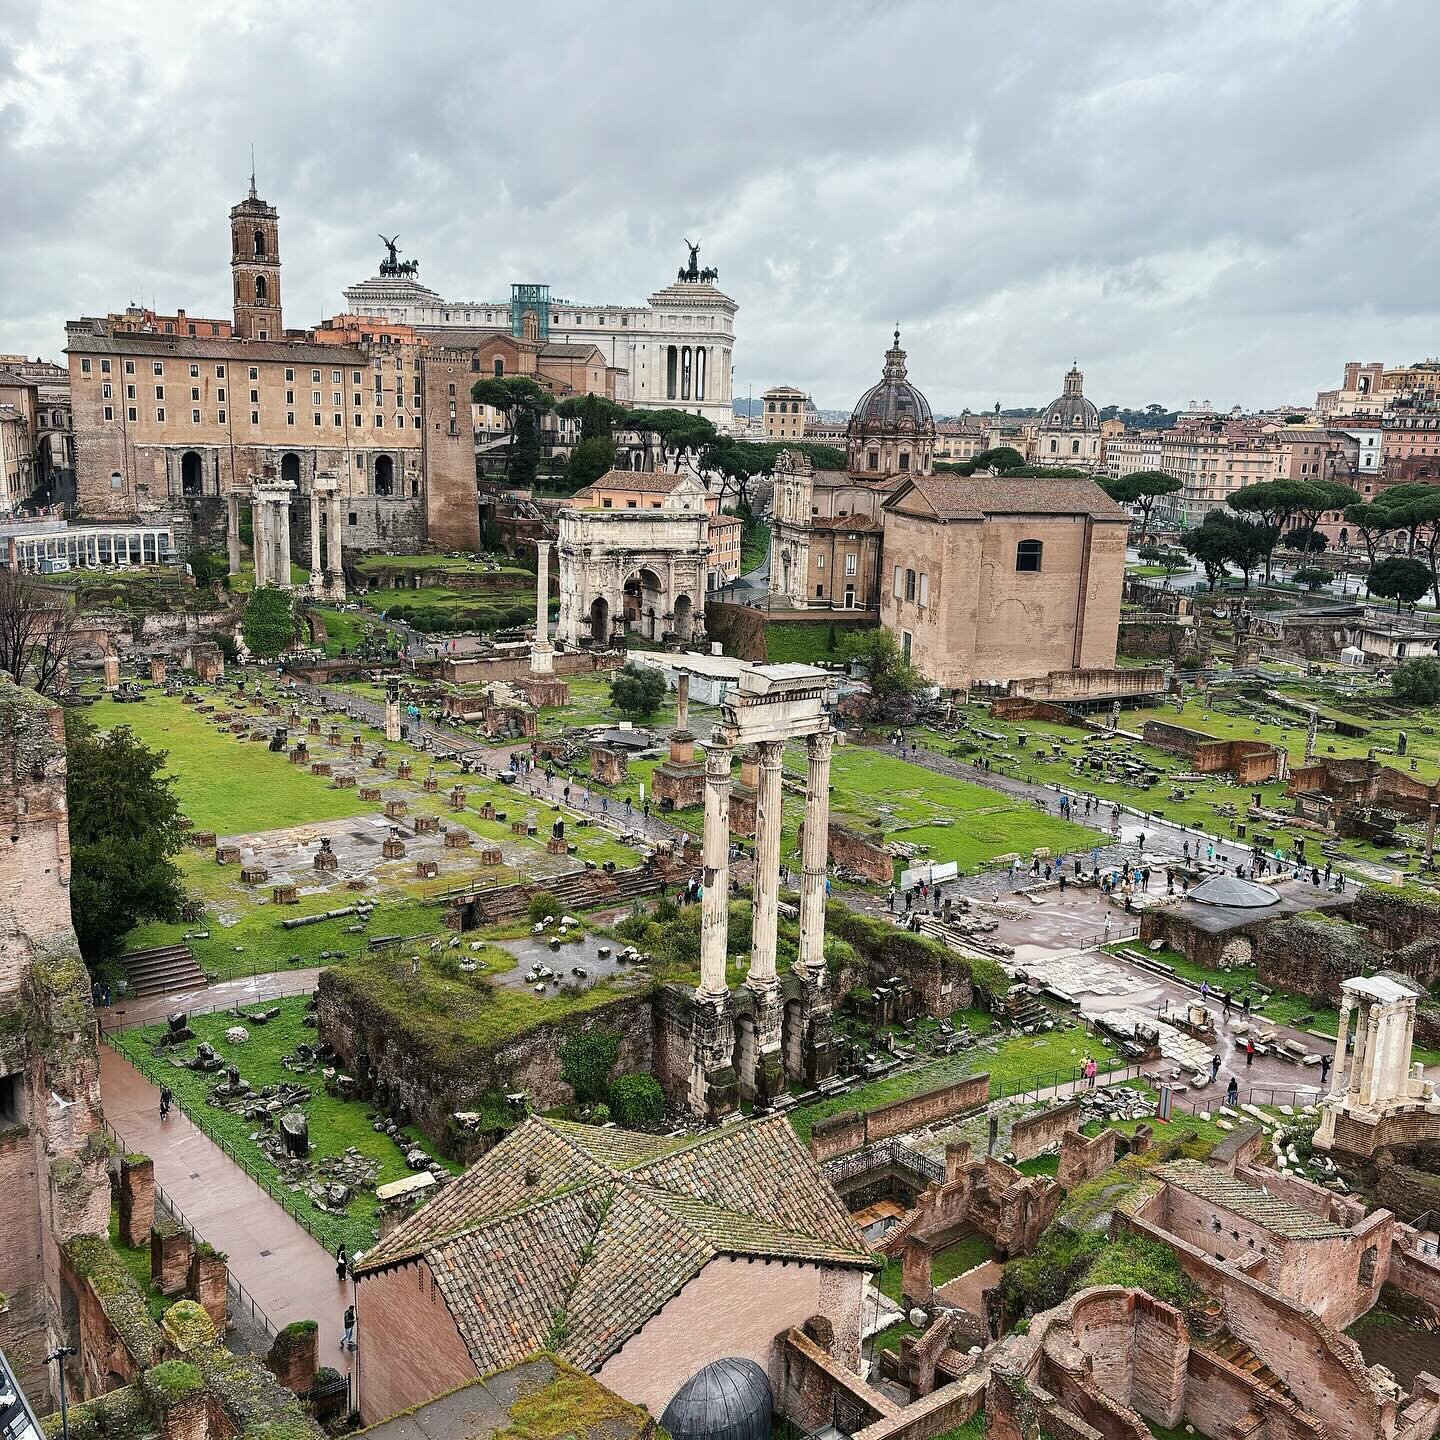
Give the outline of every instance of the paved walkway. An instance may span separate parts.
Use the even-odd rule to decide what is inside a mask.
[[[101,1089],[106,1116],[126,1147],[152,1157],[157,1183],[194,1232],[229,1256],[229,1269],[277,1330],[295,1320],[315,1320],[319,1326],[320,1362],[346,1372],[352,1357],[339,1349],[343,1315],[351,1288],[337,1282],[333,1257],[176,1108],[163,1123],[159,1117],[159,1091],[109,1045],[101,1045]]]
[[[199,1013],[235,1007],[262,1006],[282,997],[312,993],[318,983],[321,967],[306,967],[242,977],[210,985],[117,1001],[110,1007],[97,1010],[97,1018],[102,1032],[156,1023],[176,1011]]]

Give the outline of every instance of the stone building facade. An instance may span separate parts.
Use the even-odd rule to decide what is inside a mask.
[[[1048,467],[1068,467],[1092,470],[1100,468],[1102,459],[1101,425],[1096,406],[1083,395],[1083,375],[1075,365],[1065,375],[1062,394],[1049,404],[1040,416],[1034,447],[1034,464]]]
[[[1129,516],[1090,481],[940,476],[918,477],[895,490],[884,504],[885,564],[881,575],[880,619],[926,676],[945,688],[1042,676],[1052,671],[1114,667]]]
[[[344,548],[413,550],[428,537],[432,521],[441,543],[479,545],[470,418],[462,407],[453,433],[448,403],[427,420],[427,404],[441,398],[425,378],[426,341],[407,328],[352,324],[342,316],[315,331],[287,331],[282,321],[280,244],[277,209],[256,195],[252,192],[231,211],[231,257],[235,310],[233,335],[201,335],[199,323],[129,324],[125,317],[87,317],[67,324],[67,349],[75,425],[77,502],[82,512],[93,518],[166,517],[175,526],[178,548],[225,543],[228,497],[245,492],[268,464],[300,499],[317,488],[317,477],[333,478],[343,501],[339,508]],[[300,558],[311,551],[310,517],[319,507],[301,503],[290,508],[291,553]],[[468,442],[468,467],[456,462]]]
[[[640,408],[679,408],[708,418],[722,431],[734,429],[731,377],[737,304],[716,286],[712,272],[699,269],[693,260],[672,283],[651,294],[646,305],[595,304],[551,297],[549,284],[514,284],[507,300],[449,301],[411,276],[381,275],[360,282],[344,291],[349,311],[412,325],[442,344],[451,344],[450,332],[535,341],[549,347],[594,347],[611,373],[613,398]]]

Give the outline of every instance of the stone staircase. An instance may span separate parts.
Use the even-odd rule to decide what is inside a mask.
[[[1241,1340],[1227,1332],[1219,1337],[1211,1350],[1214,1355],[1245,1375],[1252,1383],[1275,1398],[1294,1404],[1295,1396],[1280,1378]]]
[[[119,958],[127,977],[131,997],[141,997],[206,986],[207,980],[197,964],[188,944],[182,943],[128,952]]]
[[[562,907],[572,910],[583,910],[605,905],[619,904],[658,892],[664,879],[659,873],[637,867],[632,869],[609,874],[602,870],[587,870],[537,884],[521,883],[486,892],[477,898],[476,905],[487,923],[514,918],[526,912],[532,894],[539,889],[551,895]]]

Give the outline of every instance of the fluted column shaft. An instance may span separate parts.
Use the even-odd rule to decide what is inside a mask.
[[[759,773],[757,790],[753,895],[753,930],[752,955],[747,984],[756,990],[771,991],[777,984],[776,957],[782,793],[783,741],[766,741],[759,744]]]
[[[1337,1040],[1329,1094],[1335,1098],[1345,1093],[1345,1081],[1349,1059],[1347,1043],[1350,1022],[1354,1008],[1354,997],[1349,991],[1343,992],[1337,1027]]]
[[[252,521],[252,546],[255,570],[255,586],[257,590],[267,584],[270,568],[268,507],[262,499],[256,498],[251,503]]]
[[[227,553],[229,574],[233,576],[239,572],[241,560],[240,513],[240,496],[232,492],[227,498]],[[98,539],[97,539],[96,560],[98,564]]]
[[[702,859],[703,879],[699,994],[706,997],[717,998],[727,994],[726,969],[728,933],[729,853],[730,838],[729,817],[733,748],[713,739],[705,751],[706,780]]]
[[[290,538],[290,503],[288,498],[276,504],[276,523],[278,584],[282,587],[288,587],[290,582],[291,545]]]
[[[318,589],[322,582],[323,572],[321,545],[321,498],[318,492],[312,491],[310,497],[310,558],[311,586]]]
[[[329,516],[327,543],[329,558],[327,568],[336,579],[337,584],[342,572],[342,546],[341,497],[337,491],[328,496]]]
[[[803,845],[798,967],[812,978],[823,973],[825,963],[823,950],[828,846],[829,780],[834,734],[823,732],[809,737],[807,744],[808,770]]]

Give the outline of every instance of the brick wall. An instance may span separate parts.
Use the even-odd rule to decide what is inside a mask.
[[[775,1391],[776,1409],[804,1433],[812,1433],[837,1422],[837,1417],[864,1423],[897,1416],[901,1409],[889,1397],[865,1384],[860,1377],[832,1358],[823,1348],[797,1327],[789,1330],[781,1343],[781,1384]]]
[[[812,1130],[810,1143],[811,1155],[819,1162],[871,1143],[972,1111],[989,1101],[989,1074],[985,1073],[859,1114],[847,1112],[816,1123]]]
[[[1087,1138],[1077,1130],[1066,1131],[1061,1137],[1061,1156],[1057,1179],[1062,1188],[1070,1189],[1101,1173],[1114,1164],[1117,1132],[1107,1128],[1094,1138]]]
[[[122,1158],[119,1181],[118,1207],[121,1239],[126,1246],[136,1249],[148,1243],[155,1215],[154,1196],[154,1163],[147,1157],[127,1157]]]
[[[878,843],[832,820],[828,827],[828,855],[831,862],[856,872],[876,884],[889,885],[894,881],[894,858]],[[804,825],[803,821],[797,836],[797,845],[803,844]]]
[[[1016,1122],[1012,1128],[1008,1150],[1020,1162],[1036,1157],[1060,1143],[1064,1133],[1078,1126],[1080,1109],[1078,1101],[1039,1111]]]
[[[1327,1434],[1325,1427],[1290,1402],[1263,1394],[1245,1374],[1207,1351],[1195,1348],[1188,1356],[1184,1420],[1204,1435],[1225,1435],[1239,1418],[1252,1411],[1264,1417],[1262,1427],[1255,1432],[1256,1440],[1322,1440]]]
[[[362,1423],[368,1426],[471,1381],[479,1375],[427,1264],[419,1260],[364,1277],[356,1285],[357,1338],[364,1355],[359,1400]]]
[[[1389,1267],[1384,1279],[1402,1292],[1426,1303],[1440,1313],[1440,1258],[1432,1254],[1420,1254],[1414,1247],[1416,1239],[1415,1232],[1408,1227],[1397,1227],[1396,1242],[1391,1250]]]
[[[768,1372],[774,1394],[781,1394],[785,1383],[784,1337],[787,1330],[802,1326],[812,1315],[823,1315],[833,1328],[832,1359],[849,1369],[858,1369],[861,1308],[867,1270],[723,1257],[711,1261],[682,1291],[599,1368],[596,1378],[625,1398],[646,1406],[657,1418],[681,1383],[709,1362],[728,1356],[749,1357]]]
[[[1284,1377],[1303,1407],[1342,1440],[1375,1440],[1393,1426],[1393,1403],[1383,1405],[1370,1384],[1365,1363],[1355,1343],[1326,1326],[1320,1318],[1259,1281],[1246,1276],[1146,1220],[1116,1212],[1113,1224],[1170,1246],[1185,1272],[1224,1308],[1227,1327],[1275,1373]]]

